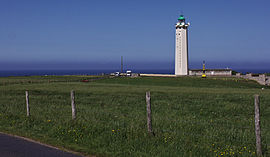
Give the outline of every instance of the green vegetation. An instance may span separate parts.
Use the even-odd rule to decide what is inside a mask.
[[[225,78],[219,77],[202,79],[198,77],[164,78],[153,77],[131,78],[111,78],[99,79],[99,77],[83,76],[35,76],[31,77],[6,77],[0,78],[0,131],[28,137],[45,143],[90,155],[105,156],[158,156],[162,157],[181,156],[255,156],[254,109],[254,94],[261,94],[261,119],[263,152],[264,156],[270,156],[270,122],[270,89],[260,85],[253,81],[237,78]],[[153,126],[154,136],[148,135],[146,124],[146,110],[145,91],[151,91]],[[77,118],[74,122],[71,119],[70,92],[73,88],[76,92]],[[27,119],[25,105],[25,90],[29,90],[31,116]],[[82,80],[89,80],[89,82],[82,82]]]

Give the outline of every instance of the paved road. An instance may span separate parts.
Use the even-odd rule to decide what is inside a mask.
[[[80,156],[65,152],[61,150],[53,148],[40,144],[33,142],[20,138],[12,136],[7,135],[0,133],[0,157],[82,157]]]

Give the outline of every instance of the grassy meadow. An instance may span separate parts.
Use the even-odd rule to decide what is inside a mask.
[[[263,156],[270,156],[270,88],[262,86],[253,81],[237,78],[230,78],[214,77],[203,79],[196,77],[162,78],[158,77],[120,78],[101,78],[97,76],[27,76],[23,77],[0,77],[0,131],[30,138],[61,148],[80,152],[85,155],[102,157],[151,156],[161,157],[184,156],[204,157],[219,156],[256,156],[254,125],[254,94],[260,94],[261,102],[261,123]],[[151,90],[152,120],[155,137],[147,134],[145,92]],[[77,108],[77,119],[72,122],[71,117],[70,92],[73,88],[75,92],[75,101]],[[26,117],[25,100],[25,90],[29,91],[31,117]],[[84,82],[81,80],[90,80]]]

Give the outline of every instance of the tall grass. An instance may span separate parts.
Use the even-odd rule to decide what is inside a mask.
[[[42,77],[33,83],[26,81],[36,79],[32,77],[21,77],[26,83],[1,84],[0,89],[0,130],[6,132],[28,137],[56,146],[81,152],[88,155],[107,156],[231,156],[255,156],[254,111],[253,97],[255,93],[261,95],[261,119],[263,150],[264,156],[269,156],[270,126],[268,122],[270,118],[270,88],[260,89],[263,87],[252,81],[233,78],[212,78],[202,79],[194,77],[168,78],[109,78],[86,83],[79,81],[86,78],[68,76],[59,78],[55,77],[53,82],[49,82]],[[153,125],[154,137],[148,135],[146,123],[145,91],[151,91]],[[77,112],[77,120],[71,121],[70,90],[75,89]],[[25,90],[29,90],[31,117],[26,118],[25,99]],[[11,78],[1,78],[1,80],[7,81]]]

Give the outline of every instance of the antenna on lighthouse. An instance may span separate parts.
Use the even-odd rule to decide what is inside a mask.
[[[180,14],[181,12],[181,15],[183,15],[183,11],[181,10]]]

